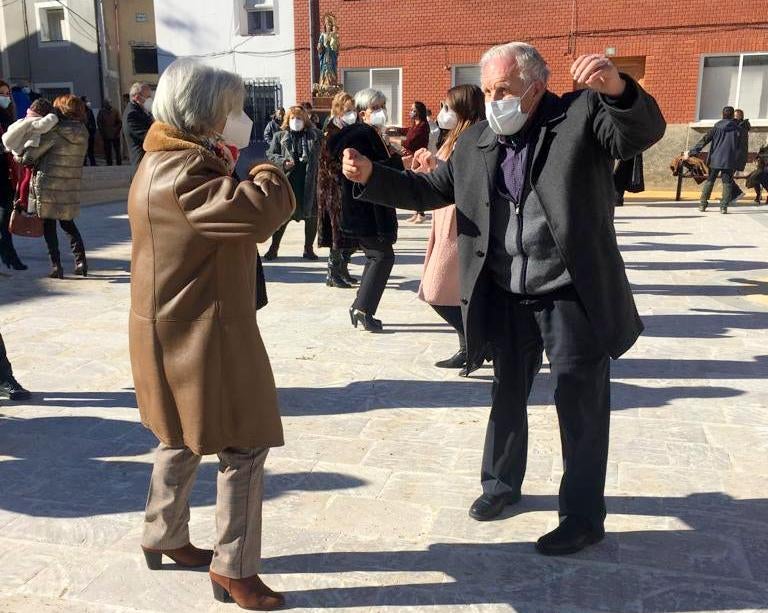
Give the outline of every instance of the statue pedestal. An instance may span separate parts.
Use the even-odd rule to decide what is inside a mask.
[[[333,100],[333,96],[313,96],[312,100],[312,104],[314,109],[320,111],[326,111],[330,112]]]

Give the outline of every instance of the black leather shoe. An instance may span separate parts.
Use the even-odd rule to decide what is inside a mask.
[[[277,249],[272,249],[274,248],[270,247],[263,257],[264,262],[265,261],[272,261],[276,260],[278,256],[278,252]]]
[[[567,516],[555,530],[543,536],[537,541],[536,548],[541,554],[554,556],[559,555],[567,555],[576,553],[588,546],[599,542],[604,539],[605,533],[604,528],[594,529],[590,522],[580,516]]]
[[[470,517],[478,521],[489,521],[501,514],[505,507],[517,503],[521,499],[521,495],[519,494],[508,494],[498,495],[484,494],[475,500],[470,508],[469,513]]]
[[[0,398],[5,398],[14,401],[20,401],[27,400],[31,397],[31,393],[20,385],[12,375],[10,375],[0,382]]]
[[[319,260],[319,256],[314,252],[312,248],[309,248],[304,250],[302,257],[303,259],[311,261],[315,261]]]
[[[458,368],[462,368],[466,363],[467,356],[465,350],[461,349],[451,357],[447,359],[436,362],[435,366],[439,368],[449,368],[453,369]]]

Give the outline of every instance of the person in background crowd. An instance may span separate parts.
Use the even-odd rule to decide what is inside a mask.
[[[313,109],[313,105],[309,102],[303,102],[300,106],[307,112],[309,119],[312,123],[313,127],[320,129],[320,120],[319,116],[315,113]]]
[[[294,106],[289,108],[282,125],[282,130],[275,134],[267,154],[268,159],[286,173],[296,198],[297,204],[293,217],[294,221],[305,223],[304,259],[314,261],[318,259],[313,247],[317,232],[317,212],[315,201],[317,182],[317,173],[322,135],[320,131],[313,127],[306,110],[300,106]],[[264,261],[272,261],[277,258],[281,241],[290,220],[273,234],[271,245],[264,256]]]
[[[729,205],[738,199],[736,193],[741,190],[735,185],[733,177],[734,172],[738,165],[741,154],[744,130],[735,121],[735,112],[733,107],[725,106],[722,113],[722,118],[686,155],[698,155],[707,144],[711,144],[708,160],[709,172],[707,180],[703,183],[699,207],[700,212],[705,212],[717,178],[721,178],[723,191],[720,203],[720,213],[727,214]]]
[[[256,245],[267,238],[289,218],[296,204],[284,173],[268,163],[251,169],[251,180],[239,182],[232,177],[239,150],[249,144],[253,124],[243,110],[245,88],[241,76],[191,60],[177,60],[165,69],[159,81],[154,109],[157,117],[144,142],[146,155],[132,182],[127,206],[132,238],[129,350],[141,422],[159,438],[150,484],[141,546],[149,569],[161,569],[163,556],[169,557],[181,568],[208,567],[214,598],[246,609],[271,610],[283,606],[286,598],[268,588],[260,578],[264,465],[269,449],[284,444],[274,378],[257,323]],[[212,551],[192,546],[189,531],[189,497],[203,455],[216,453],[219,458],[216,510],[216,542]]]
[[[412,123],[407,132],[406,137],[402,144],[404,160],[404,165],[409,166],[409,160],[417,150],[428,148],[430,136],[430,130],[427,118],[427,110],[425,104],[419,101],[415,101],[412,106],[409,116]],[[426,218],[422,212],[417,212],[405,221],[412,223],[419,224],[424,222]]]
[[[469,376],[481,363],[470,364],[467,359],[466,341],[461,313],[457,221],[455,204],[434,211],[431,232],[427,248],[419,297],[432,306],[439,316],[455,329],[459,340],[459,348],[455,355],[434,365],[440,368],[462,368],[461,376]],[[463,84],[450,89],[437,119],[440,128],[448,131],[448,136],[437,154],[438,160],[448,161],[460,136],[474,124],[485,119],[485,105],[483,91],[475,85]]]
[[[88,134],[84,124],[86,117],[86,106],[76,95],[68,94],[57,97],[53,103],[59,118],[58,125],[41,136],[39,146],[26,148],[21,158],[22,165],[33,168],[35,176],[30,192],[30,205],[44,222],[44,234],[52,267],[49,277],[63,279],[63,274],[56,225],[56,220],[68,236],[75,262],[75,274],[85,277],[89,273],[84,242],[74,220],[79,215],[80,197],[83,169],[81,161],[88,147]]]
[[[0,260],[5,267],[17,270],[26,270],[27,266],[21,261],[15,249],[9,226],[15,195],[17,173],[12,155],[3,146],[0,150]],[[16,120],[16,111],[10,87],[6,82],[0,80],[0,135],[3,135]]]
[[[130,96],[128,93],[124,93],[121,97],[121,109],[123,112],[130,102]]]
[[[632,158],[662,138],[666,125],[657,103],[635,81],[620,73],[610,59],[599,53],[578,57],[571,67],[572,80],[586,88],[559,96],[548,91],[549,67],[536,49],[529,44],[516,42],[491,48],[480,61],[487,120],[466,130],[447,163],[438,164],[430,152],[421,152],[413,159],[416,170],[426,164],[431,173],[399,172],[372,162],[352,148],[344,153],[343,172],[355,184],[359,199],[419,210],[456,203],[462,304],[470,359],[483,353],[489,341],[494,345],[494,385],[481,474],[483,494],[470,507],[470,516],[481,521],[496,519],[506,506],[519,501],[526,467],[528,394],[542,363],[542,349],[548,354],[561,435],[564,471],[559,495],[559,527],[537,540],[537,551],[548,556],[574,553],[603,539],[606,511],[604,491],[608,456],[610,412],[610,357],[617,358],[633,346],[642,329],[613,228],[612,160]]]
[[[746,181],[746,187],[754,189],[755,193],[755,197],[754,202],[759,205],[761,202],[761,195],[762,189],[768,190],[768,143],[759,149],[755,161],[756,165],[756,169],[749,174]]]
[[[22,401],[31,398],[31,393],[27,390],[14,378],[11,364],[8,358],[2,335],[0,333],[0,398],[9,399],[13,401]]]
[[[345,235],[341,228],[342,200],[342,186],[343,178],[340,160],[332,155],[328,147],[328,142],[345,127],[357,123],[358,119],[353,97],[343,91],[336,94],[333,99],[330,118],[326,125],[322,142],[318,172],[317,189],[318,219],[318,246],[330,248],[326,284],[330,287],[349,289],[358,282],[349,274],[348,265],[352,255],[358,246],[355,240]]]
[[[17,117],[22,117],[26,116],[27,111],[32,102],[31,93],[31,88],[27,85],[19,85],[17,84],[11,88],[13,101],[16,109]]]
[[[120,113],[113,107],[110,100],[105,99],[102,107],[97,116],[97,125],[102,139],[107,165],[112,167],[113,163],[113,151],[115,161],[118,166],[122,165],[121,135],[122,129],[122,121]]]
[[[87,165],[96,166],[95,153],[95,140],[97,129],[96,119],[92,110],[91,105],[86,96],[82,96],[81,99],[86,108],[86,116],[85,123],[88,134],[88,144],[87,153],[83,165]]]
[[[374,317],[387,284],[395,259],[393,247],[397,239],[398,224],[395,210],[389,207],[358,201],[354,196],[354,183],[345,177],[343,181],[341,231],[357,240],[366,257],[366,263],[355,300],[349,310],[352,325],[357,328],[361,323],[365,331],[377,333],[383,331],[382,321]],[[337,160],[341,160],[345,150],[351,146],[372,158],[395,169],[403,169],[402,158],[386,140],[383,133],[387,123],[386,97],[381,91],[369,88],[360,91],[353,97],[360,121],[346,126],[328,140],[329,153]]]
[[[749,120],[744,118],[744,113],[742,109],[735,109],[734,114],[734,119],[742,131],[741,137],[739,157],[737,161],[736,172],[744,172],[748,161],[749,147],[749,133],[751,130],[751,125]],[[734,197],[731,202],[735,204],[743,195],[743,192],[737,183],[734,180]]]
[[[438,147],[438,141],[440,137],[441,131],[437,121],[435,120],[431,109],[427,109],[427,121],[429,128],[429,135],[428,150],[433,153],[437,153]]]
[[[274,135],[280,131],[284,119],[285,111],[283,107],[278,107],[272,115],[264,130],[263,136],[267,146],[271,145]]]
[[[129,92],[130,100],[123,113],[122,126],[124,136],[128,147],[131,164],[135,169],[142,160],[144,153],[143,143],[147,133],[154,120],[152,113],[152,90],[146,83],[137,82],[132,85]]]

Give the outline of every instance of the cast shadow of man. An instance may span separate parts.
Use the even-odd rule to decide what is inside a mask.
[[[30,516],[45,517],[86,517],[143,510],[154,456],[148,455],[158,443],[153,435],[141,425],[133,421],[82,416],[43,417],[26,419],[13,418],[0,414],[0,453],[13,459],[0,461],[0,509]],[[345,474],[326,472],[299,472],[272,474],[267,464],[265,500],[277,498],[293,491],[326,491],[360,487],[366,483],[362,480]],[[218,463],[215,456],[207,456],[200,468],[191,502],[192,506],[206,506],[215,504]]]
[[[654,517],[657,523],[668,523],[670,529],[611,532],[603,543],[571,557],[549,558],[536,554],[532,543],[473,543],[451,542],[429,544],[426,550],[370,551],[342,551],[273,557],[265,561],[266,573],[373,573],[379,581],[389,573],[427,573],[426,580],[377,586],[335,587],[292,592],[289,599],[298,607],[436,606],[511,605],[520,612],[604,610],[616,613],[662,613],[717,610],[749,611],[768,605],[768,499],[738,500],[716,491],[676,498],[634,497],[608,497],[608,508],[611,513]],[[556,508],[556,498],[549,496],[525,496],[513,514]]]

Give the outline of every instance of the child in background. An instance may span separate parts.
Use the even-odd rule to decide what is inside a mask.
[[[27,149],[40,146],[40,136],[48,132],[58,124],[58,117],[51,102],[43,98],[39,98],[33,102],[27,111],[26,117],[18,120],[9,126],[2,138],[4,146],[14,154],[15,158],[19,159]],[[31,181],[34,174],[34,169],[16,164],[15,172],[17,173],[17,188],[16,205],[30,215],[36,212],[29,209],[29,193]]]

